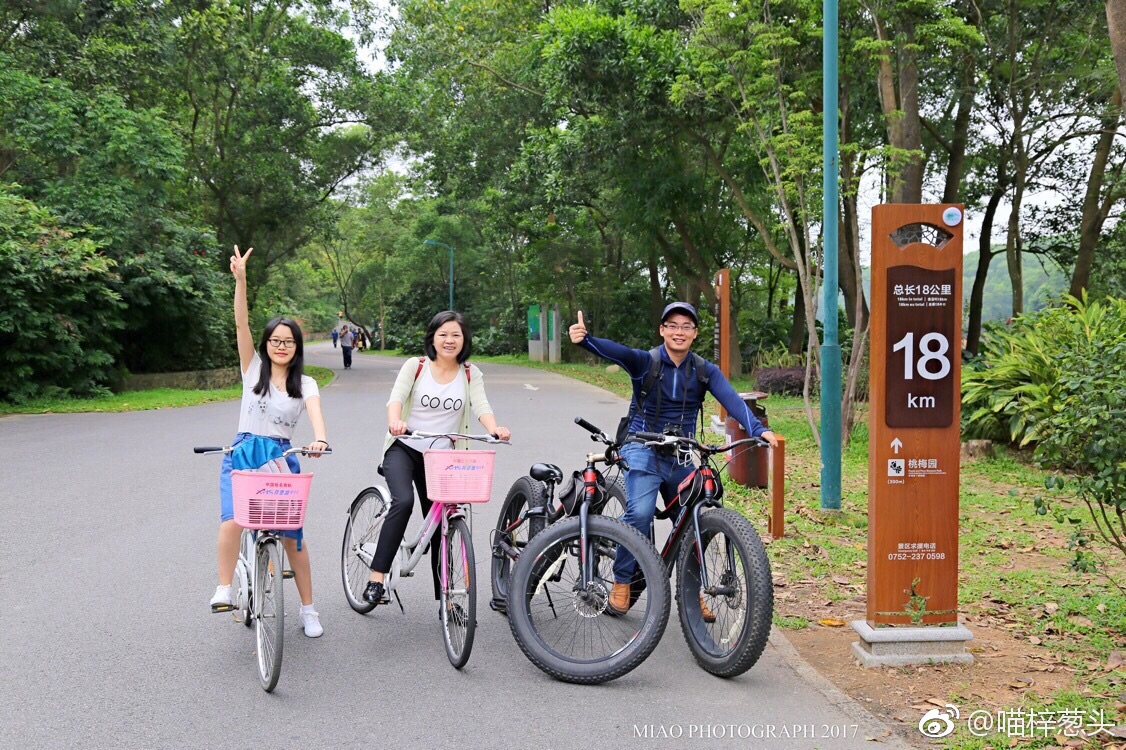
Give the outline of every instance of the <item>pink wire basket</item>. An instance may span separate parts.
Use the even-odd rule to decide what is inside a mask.
[[[289,530],[301,528],[304,524],[305,512],[313,475],[309,473],[275,473],[239,470],[232,470],[231,475],[232,491],[235,523],[244,528],[262,530]]]
[[[424,459],[427,493],[431,501],[453,503],[482,503],[490,501],[495,453],[491,450],[426,450],[424,454]]]

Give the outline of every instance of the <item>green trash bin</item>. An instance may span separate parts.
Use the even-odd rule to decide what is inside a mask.
[[[728,474],[731,479],[743,486],[767,489],[769,480],[769,456],[767,447],[750,447],[742,446],[735,449],[729,457]],[[761,392],[745,392],[739,394],[743,401],[764,426],[769,427],[766,410],[760,402],[766,399],[768,394]],[[725,431],[728,442],[747,438],[748,434],[736,420],[729,415],[725,421]]]

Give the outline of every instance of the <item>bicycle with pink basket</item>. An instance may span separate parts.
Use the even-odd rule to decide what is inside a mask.
[[[245,627],[255,626],[256,654],[261,685],[267,693],[276,687],[280,674],[283,652],[284,617],[283,578],[292,577],[284,568],[285,554],[280,531],[298,529],[304,525],[305,514],[313,473],[289,473],[284,458],[297,452],[302,455],[327,454],[332,451],[309,451],[302,448],[292,448],[282,453],[282,458],[266,464],[267,469],[254,471],[232,470],[231,478],[234,520],[243,530],[232,585],[232,604],[228,611],[239,611]],[[194,447],[196,454],[224,454],[233,452],[232,446],[210,447]]]
[[[403,609],[397,590],[403,578],[410,577],[436,534],[440,531],[439,574],[440,621],[445,650],[452,665],[460,670],[469,660],[476,627],[476,573],[470,521],[472,504],[487,502],[490,498],[495,454],[493,450],[431,450],[423,451],[428,499],[433,503],[414,540],[403,539],[385,582],[387,596],[393,595]],[[375,606],[362,598],[381,529],[391,506],[390,492],[383,486],[373,486],[362,490],[349,506],[341,553],[342,576],[346,598],[353,610],[362,614],[370,612]],[[440,434],[408,430],[409,435],[425,438],[467,439],[487,443],[510,444],[492,435]]]

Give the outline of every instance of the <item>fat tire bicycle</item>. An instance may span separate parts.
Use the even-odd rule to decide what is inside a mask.
[[[411,577],[436,533],[440,531],[439,576],[440,620],[444,647],[449,660],[455,669],[463,668],[471,654],[476,628],[476,572],[470,520],[470,503],[488,502],[490,498],[494,450],[429,450],[424,452],[427,478],[427,493],[432,504],[420,530],[410,542],[404,537],[386,578],[385,589],[388,598],[393,596],[403,611],[398,589],[403,578]],[[372,611],[376,605],[363,600],[362,594],[368,582],[379,535],[391,506],[391,496],[386,486],[376,485],[363,489],[349,505],[341,552],[341,575],[346,599],[353,610],[362,614]],[[492,435],[473,435],[453,433],[432,433],[408,430],[406,434],[424,438],[468,439],[491,444],[510,444]],[[442,466],[451,462],[466,470],[444,475]],[[432,465],[436,480],[432,483]],[[469,479],[459,475],[476,475]]]
[[[565,483],[563,471],[556,464],[534,463],[527,475],[519,477],[510,488],[503,503],[492,538],[491,571],[492,598],[488,606],[496,612],[506,613],[509,580],[513,563],[532,538],[549,525],[579,512],[578,496],[584,489],[584,472],[591,468],[595,473],[596,492],[589,511],[613,518],[622,517],[626,508],[626,494],[618,445],[595,426],[578,416],[575,422],[591,433],[591,439],[607,446],[603,454],[594,454],[595,463],[605,463],[608,470],[606,474],[592,466],[573,472]]]
[[[306,505],[312,474],[292,474],[287,471],[272,472],[232,470],[232,493],[236,520],[243,528],[232,584],[232,605],[212,607],[215,613],[234,611],[247,628],[255,627],[255,652],[261,686],[267,693],[274,690],[280,678],[284,643],[284,592],[282,581],[293,576],[285,567],[285,555],[280,528],[299,528],[303,525]],[[277,487],[259,487],[260,497],[251,498],[238,487],[241,476],[252,482],[272,481]],[[196,454],[229,454],[234,449],[230,446],[201,446],[193,448]],[[302,448],[291,448],[282,453],[282,459],[296,453],[304,456],[329,454],[332,450],[312,451]],[[279,529],[264,527],[276,521]]]
[[[574,487],[575,494],[565,506],[566,519],[553,508],[552,512],[561,519],[536,533],[533,526],[551,520],[545,499],[562,476],[561,470],[549,464],[533,465],[529,481],[516,484],[529,492],[521,514],[527,522],[530,538],[521,545],[508,541],[513,529],[498,529],[499,549],[494,547],[494,565],[499,551],[511,565],[507,578],[500,578],[506,587],[506,607],[512,634],[528,660],[557,680],[592,685],[621,677],[639,666],[658,644],[669,618],[671,596],[668,576],[654,547],[644,535],[615,517],[599,515],[611,493],[596,466],[600,463],[626,468],[617,452],[617,444],[594,426],[578,418],[575,422],[592,433],[592,439],[608,445],[604,453],[588,453],[581,484]],[[637,561],[637,595],[629,612],[617,613],[609,607],[609,596],[613,586],[613,564],[619,547],[625,547]]]
[[[685,465],[698,462],[695,469],[679,483],[677,495],[667,501],[664,509],[657,509],[656,518],[672,520],[673,528],[659,553],[668,576],[675,565],[677,574],[675,585],[678,614],[684,638],[698,664],[709,673],[723,677],[733,677],[748,671],[760,658],[770,633],[773,611],[773,585],[770,564],[759,534],[742,514],[722,506],[723,486],[712,456],[743,446],[768,446],[767,442],[754,436],[719,446],[708,446],[692,438],[665,434],[638,432],[630,439],[651,447],[675,451]],[[645,587],[645,581],[636,577],[631,583],[631,600]]]

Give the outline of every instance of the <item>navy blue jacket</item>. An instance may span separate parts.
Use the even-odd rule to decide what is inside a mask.
[[[657,386],[651,390],[645,403],[638,408],[635,400],[653,361],[648,350],[632,349],[610,340],[588,336],[578,345],[602,358],[622,366],[631,376],[634,390],[630,431],[660,431],[668,425],[679,425],[684,436],[694,436],[696,427],[696,417],[706,393],[695,372],[695,358],[687,355],[679,366],[674,366],[664,346],[660,347],[662,366]],[[732,417],[736,419],[751,436],[758,436],[768,431],[753,414],[715,364],[705,360],[708,389]],[[658,413],[658,389],[660,393],[660,408]]]

